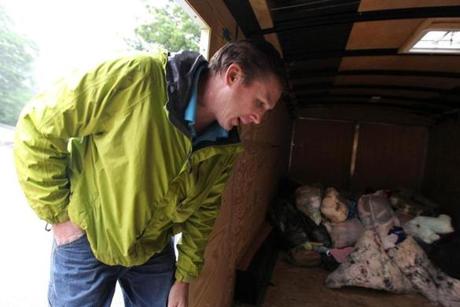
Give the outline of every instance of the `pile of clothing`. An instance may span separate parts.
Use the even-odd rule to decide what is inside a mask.
[[[398,293],[419,292],[433,302],[446,306],[460,306],[460,281],[446,274],[432,263],[423,248],[437,241],[443,236],[454,231],[450,217],[446,215],[435,216],[438,209],[436,204],[406,191],[380,191],[363,195],[356,201],[352,196],[344,197],[333,186],[322,190],[319,186],[306,185],[296,189],[294,197],[277,202],[270,211],[271,220],[282,240],[287,251],[287,259],[293,264],[306,266],[321,265],[333,271],[326,280],[327,287],[336,288],[344,286],[356,286],[384,290]]]

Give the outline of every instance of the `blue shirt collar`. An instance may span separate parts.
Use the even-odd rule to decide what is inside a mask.
[[[195,73],[192,86],[192,93],[187,107],[185,111],[184,118],[187,123],[192,136],[193,143],[194,145],[202,141],[215,141],[219,138],[228,138],[228,132],[223,128],[219,125],[217,121],[215,122],[199,135],[197,135],[195,127],[196,121],[197,102],[198,92],[198,82],[202,71],[205,66],[200,66]]]

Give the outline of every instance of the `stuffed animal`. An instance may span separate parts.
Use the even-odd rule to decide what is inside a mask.
[[[454,230],[451,224],[451,218],[447,215],[442,214],[437,217],[418,216],[403,225],[403,227],[406,233],[420,239],[426,243],[430,244],[441,238],[438,234],[445,234],[453,232]]]
[[[322,214],[330,221],[333,223],[339,223],[343,222],[347,219],[348,215],[348,207],[345,200],[338,192],[334,187],[330,187],[326,189],[325,195],[322,201],[320,209]]]

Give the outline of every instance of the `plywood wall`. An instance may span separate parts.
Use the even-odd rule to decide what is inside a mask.
[[[225,28],[230,35],[230,38],[234,40],[237,39],[242,38],[242,33],[223,1],[201,0],[186,0],[189,4],[211,29],[209,51],[209,56],[211,56],[223,45],[227,42],[223,34]]]
[[[452,119],[433,127],[430,131],[430,139],[427,156],[427,163],[423,185],[423,193],[430,198],[440,204],[445,212],[453,217],[456,225],[460,227],[460,131],[460,122],[456,119]]]
[[[190,307],[228,307],[232,306],[236,268],[241,259],[251,247],[252,242],[257,238],[259,230],[263,224],[268,206],[275,193],[279,176],[287,173],[289,144],[290,124],[287,108],[283,103],[279,103],[277,107],[269,114],[261,126],[244,128],[241,132],[241,138],[246,149],[237,162],[225,190],[221,210],[206,250],[205,257],[205,265],[200,277],[191,284],[190,301]],[[241,33],[231,15],[223,2],[207,0],[202,1],[190,0],[190,4],[195,10],[211,27],[210,56],[223,45],[226,41],[222,34],[224,28],[230,31],[232,39],[242,38]]]
[[[290,176],[297,181],[307,184],[312,183],[318,183],[343,188],[347,185],[350,172],[350,165],[354,131],[354,124],[350,121],[337,121],[301,119],[295,122],[295,133],[292,151],[290,171]]]
[[[312,119],[304,119],[295,121],[294,146],[292,152],[292,160],[289,172],[290,176],[298,181],[307,184],[319,183],[324,186],[334,186],[338,188],[362,193],[366,188],[379,189],[384,189],[406,188],[419,191],[423,176],[428,136],[427,127],[406,125],[373,123],[356,121],[336,121]],[[352,154],[353,144],[356,139],[355,167],[351,175]],[[355,135],[355,127],[359,123],[359,133]]]
[[[200,277],[192,283],[191,292],[191,307],[200,307],[231,306],[232,302],[236,268],[243,257],[251,247],[264,223],[268,206],[276,193],[278,178],[287,173],[289,142],[285,137],[290,131],[290,119],[285,105],[281,103],[273,112],[262,126],[244,129],[241,134],[246,150],[240,157],[234,168],[233,173],[226,187],[222,208],[209,242],[205,256],[205,267]]]
[[[425,164],[425,152],[427,145],[428,130],[424,127],[405,126],[370,123],[368,124],[364,123],[360,125],[359,134],[359,140],[356,161],[356,167],[354,175],[352,179],[352,186],[355,191],[363,191],[367,188],[382,189],[407,188],[413,190],[419,190]]]

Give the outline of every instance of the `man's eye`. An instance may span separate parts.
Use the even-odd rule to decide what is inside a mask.
[[[263,102],[262,102],[258,100],[256,102],[256,107],[258,108],[262,108],[264,106]]]

